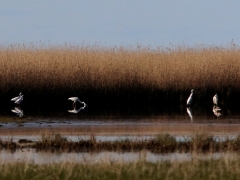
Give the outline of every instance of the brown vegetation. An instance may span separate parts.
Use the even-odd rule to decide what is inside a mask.
[[[139,47],[135,49],[116,48],[108,49],[97,47],[89,47],[67,46],[59,47],[39,48],[20,46],[15,45],[11,47],[1,47],[0,52],[0,72],[1,82],[0,87],[4,90],[8,90],[12,87],[18,87],[22,89],[39,89],[43,90],[46,88],[50,90],[61,88],[77,89],[81,88],[85,88],[89,89],[93,88],[100,89],[137,86],[148,88],[168,89],[183,90],[193,88],[213,88],[217,90],[230,86],[239,89],[240,65],[239,56],[240,58],[240,49],[233,47],[228,48],[208,47],[198,47],[193,49],[181,47],[164,50],[153,50]]]
[[[120,101],[124,97],[131,98],[131,101],[142,97],[143,101],[153,101],[158,97],[162,97],[166,99],[174,99],[179,102],[185,102],[189,94],[191,89],[195,89],[198,96],[205,96],[212,97],[217,91],[225,102],[237,99],[232,97],[240,91],[240,52],[239,48],[233,45],[227,48],[213,47],[206,47],[202,46],[193,48],[179,47],[152,49],[146,47],[128,48],[119,47],[109,48],[78,46],[73,46],[67,45],[63,46],[39,47],[19,45],[13,45],[8,47],[0,47],[0,82],[1,95],[3,96],[10,92],[15,94],[21,91],[29,94],[48,95],[54,97],[70,94],[80,94],[86,97],[102,100],[105,98],[119,97]]]
[[[240,161],[239,155],[234,155],[233,157],[229,156],[225,156],[220,158],[202,159],[194,156],[191,161],[168,161],[148,162],[144,157],[137,162],[117,162],[106,159],[102,161],[78,163],[66,161],[59,163],[39,164],[32,162],[25,161],[3,162],[0,161],[0,169],[1,167],[0,179],[16,179],[20,180],[31,179],[70,179],[109,180],[121,179],[125,180],[154,179],[161,179],[170,180],[174,179],[183,180],[201,180],[205,179],[218,180],[223,180],[227,179],[233,180],[238,179],[240,172]]]
[[[177,141],[175,137],[171,136],[168,134],[160,134],[155,136],[155,138],[146,140],[133,140],[125,139],[127,140],[105,141],[96,141],[95,137],[91,136],[89,140],[78,139],[80,140],[75,142],[68,140],[59,134],[43,134],[42,139],[36,142],[29,141],[25,140],[21,140],[17,143],[10,141],[4,141],[0,140],[0,149],[9,149],[13,151],[20,148],[34,148],[37,150],[43,150],[71,152],[88,152],[113,151],[122,152],[137,151],[148,150],[155,153],[186,152],[193,152],[197,153],[201,152],[224,152],[228,151],[235,152],[240,152],[240,136],[234,139],[230,139],[226,137],[224,140],[219,138],[215,138],[211,136],[204,134],[196,134],[196,135],[186,139],[185,141]]]

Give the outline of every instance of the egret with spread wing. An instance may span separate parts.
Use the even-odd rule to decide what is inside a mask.
[[[20,104],[23,100],[23,96],[24,96],[20,91],[19,96],[16,97],[11,99],[11,101],[14,101],[14,103],[19,104],[20,106]]]
[[[67,99],[73,101],[73,106],[75,110],[76,108],[76,102],[79,102],[84,105],[84,109],[87,105],[85,102],[81,101],[80,100],[78,97],[71,97]]]
[[[20,91],[19,96],[16,97],[11,99],[11,101],[15,101],[21,97],[22,93]]]

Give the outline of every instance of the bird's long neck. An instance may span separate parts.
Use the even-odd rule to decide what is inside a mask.
[[[190,97],[194,96],[193,95],[193,92],[191,92]]]

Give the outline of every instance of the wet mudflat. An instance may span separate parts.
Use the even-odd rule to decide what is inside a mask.
[[[53,118],[39,117],[23,118],[19,119],[18,117],[12,119],[12,121],[0,121],[0,139],[8,139],[17,140],[22,138],[34,140],[38,140],[42,133],[49,132],[59,133],[60,134],[71,140],[77,140],[80,138],[87,138],[93,134],[98,140],[114,140],[120,138],[146,138],[151,137],[157,134],[167,133],[177,137],[184,137],[193,135],[197,133],[202,133],[204,132],[214,136],[237,136],[240,131],[240,119],[238,116],[222,118],[208,117],[199,117],[191,121],[188,116],[156,116],[152,117],[77,117],[68,119],[64,118]]]
[[[84,116],[81,112],[78,114],[67,114],[55,116],[51,114],[22,116],[20,117],[13,114],[8,114],[5,116],[0,116],[0,139],[3,141],[11,141],[17,143],[22,140],[29,140],[35,142],[41,141],[42,134],[59,134],[68,141],[73,142],[77,142],[80,140],[89,140],[92,136],[97,142],[106,141],[119,141],[123,140],[142,141],[152,139],[159,134],[168,134],[176,138],[177,142],[186,141],[188,137],[191,137],[198,133],[205,133],[210,136],[216,137],[222,140],[225,138],[233,139],[239,136],[240,128],[240,118],[237,114],[229,116],[223,116],[217,117],[213,115],[195,116],[190,116],[186,110],[185,114],[167,115],[139,116]],[[61,152],[39,151],[33,148],[24,148],[22,149],[15,149],[15,151],[3,150],[0,151],[0,161],[5,161],[12,158],[12,161],[30,161],[34,163],[46,163],[59,162],[67,160],[81,162],[98,162],[108,158],[109,161],[125,161],[138,162],[143,156],[147,161],[154,162],[163,160],[180,161],[190,160],[196,157],[192,152],[183,153],[177,152],[164,154],[160,153],[153,153],[148,150],[133,151],[129,150],[127,152],[109,151],[69,152]],[[227,153],[219,153],[215,152],[207,155],[202,155],[198,154],[198,158],[206,157],[211,158],[223,157]]]
[[[105,179],[111,179],[110,174],[122,174],[127,175],[131,180],[134,173],[138,179],[150,179],[156,176],[166,179],[169,174],[175,179],[179,178],[179,174],[184,174],[191,179],[205,179],[203,178],[195,178],[197,173],[209,178],[209,173],[204,173],[210,171],[212,176],[217,175],[238,177],[240,173],[235,169],[239,169],[239,153],[240,147],[239,145],[240,119],[238,115],[224,116],[189,116],[186,111],[185,114],[169,115],[135,116],[87,116],[80,112],[79,114],[49,115],[25,115],[21,117],[11,114],[4,116],[0,116],[0,160],[0,167],[5,174],[2,175],[3,179],[7,177],[23,177],[23,179],[28,179],[39,177],[38,179],[43,179],[48,176],[56,177],[66,175],[63,177],[83,177],[97,175],[91,179],[100,178],[102,173]],[[11,142],[6,145],[4,147],[4,142]],[[201,136],[194,136],[199,133]],[[143,176],[138,174],[143,172]],[[125,177],[117,179],[127,179]],[[207,134],[203,137],[201,134]],[[149,174],[144,172],[153,172]],[[141,178],[146,176],[149,178]],[[211,136],[215,138],[208,138]]]

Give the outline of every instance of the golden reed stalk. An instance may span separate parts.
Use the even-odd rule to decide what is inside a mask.
[[[153,50],[141,47],[127,49],[122,47],[106,48],[97,47],[71,46],[68,45],[55,47],[27,47],[23,45],[13,45],[8,47],[0,46],[0,89],[6,92],[12,89],[32,90],[53,91],[57,89],[74,90],[79,89],[111,89],[118,90],[118,88],[140,87],[148,89],[169,90],[178,90],[203,89],[208,89],[219,90],[230,87],[240,91],[240,51],[235,45],[228,48],[210,47],[204,47],[202,46],[194,48],[177,47],[171,49],[165,48]]]

